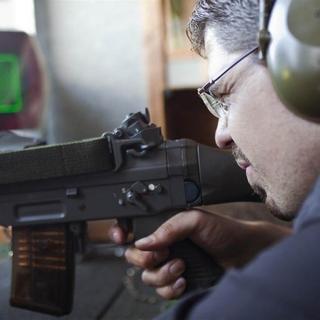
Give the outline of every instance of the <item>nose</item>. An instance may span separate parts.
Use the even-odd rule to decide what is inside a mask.
[[[230,149],[234,143],[229,131],[227,123],[228,121],[226,116],[219,118],[219,119],[217,127],[215,134],[215,141],[217,145],[220,149]]]

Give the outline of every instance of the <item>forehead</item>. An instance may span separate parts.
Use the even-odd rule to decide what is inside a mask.
[[[218,75],[219,73],[232,63],[233,63],[236,58],[238,58],[240,53],[230,53],[223,48],[219,42],[216,35],[216,31],[212,28],[207,28],[205,35],[205,52],[208,59],[208,70],[209,78],[211,79]]]

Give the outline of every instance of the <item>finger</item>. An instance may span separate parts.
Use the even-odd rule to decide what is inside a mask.
[[[175,259],[167,263],[160,268],[158,269],[148,270],[144,270],[142,274],[142,279],[145,284],[155,287],[161,287],[169,285],[176,282],[176,281],[179,277],[183,273],[185,269],[185,265],[183,261],[178,259]]]
[[[162,287],[156,289],[156,291],[159,295],[165,299],[174,299],[180,297],[181,295],[184,291],[186,287],[186,281],[184,278],[180,277],[181,278],[178,278],[176,282],[171,285],[166,286]]]
[[[125,244],[127,236],[127,235],[118,224],[116,224],[110,228],[108,233],[109,233],[110,240],[111,239],[117,244],[122,245],[120,244]]]
[[[142,250],[155,250],[167,247],[176,242],[182,240],[186,238],[196,230],[198,221],[201,217],[201,212],[197,210],[191,210],[182,212],[174,216],[160,226],[154,233],[147,237],[141,239],[135,242],[136,247]]]
[[[151,269],[156,267],[168,257],[169,253],[168,249],[166,249],[159,251],[142,251],[136,248],[133,247],[126,249],[125,256],[128,262],[134,265],[144,269]]]

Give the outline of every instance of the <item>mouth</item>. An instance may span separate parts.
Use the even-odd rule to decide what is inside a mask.
[[[251,166],[251,164],[250,163],[246,161],[241,159],[237,159],[236,161],[238,165],[242,170],[246,170],[247,168]]]
[[[232,153],[236,162],[237,162],[238,166],[243,170],[247,172],[249,170],[246,170],[252,167],[250,162],[248,158],[246,156],[241,150],[240,148],[235,145],[232,148]]]

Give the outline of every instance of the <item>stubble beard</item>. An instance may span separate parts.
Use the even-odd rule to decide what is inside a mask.
[[[269,198],[267,194],[266,189],[257,183],[252,185],[251,186],[251,187],[256,194],[258,195],[261,200],[265,204],[272,215],[279,219],[287,221],[291,221],[294,217],[295,216],[291,213],[286,213],[278,206],[274,200]],[[246,161],[246,162],[251,164],[251,163],[244,153],[241,150],[238,146],[234,145],[232,148],[232,153],[236,161],[237,160],[241,160]]]
[[[262,187],[256,184],[251,186],[254,192],[257,194],[273,216],[281,220],[288,221],[292,221],[293,217],[294,219],[294,214],[290,213],[284,213],[284,212],[276,203],[273,199],[268,199],[266,190]]]

